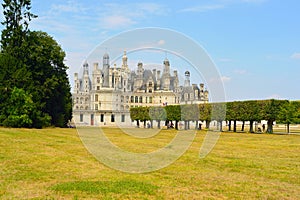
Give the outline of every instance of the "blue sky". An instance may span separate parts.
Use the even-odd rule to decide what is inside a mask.
[[[31,23],[31,29],[45,31],[55,38],[67,54],[66,63],[70,68],[70,78],[72,82],[73,73],[78,70],[88,55],[95,47],[108,38],[121,32],[136,28],[151,27],[160,27],[174,30],[184,34],[199,43],[208,53],[216,65],[221,75],[225,89],[227,101],[236,100],[276,98],[281,99],[300,99],[300,25],[300,1],[294,0],[228,0],[196,1],[192,0],[182,1],[130,1],[72,0],[32,0],[32,12],[40,16]],[[98,55],[100,60],[102,55]]]

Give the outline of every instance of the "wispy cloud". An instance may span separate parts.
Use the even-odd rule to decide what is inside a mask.
[[[282,99],[282,97],[278,94],[273,94],[267,97],[265,98],[268,99]]]
[[[137,23],[137,22],[130,18],[126,16],[118,15],[111,15],[113,16],[109,16],[102,18],[101,23],[102,27],[106,29],[119,29],[130,26]]]
[[[238,69],[234,70],[235,75],[236,74],[243,75],[247,73],[247,71],[243,69]]]
[[[237,4],[261,4],[269,0],[218,0],[213,4],[200,4],[189,6],[178,11],[181,12],[205,12],[217,10],[223,9],[230,6],[230,5]]]
[[[65,2],[67,3],[61,4],[53,4],[51,7],[50,12],[57,13],[55,14],[59,13],[64,12],[72,13],[76,13],[83,12],[85,9],[82,5],[75,1],[71,0],[67,1]]]
[[[300,53],[295,53],[291,55],[290,58],[293,59],[300,59]]]
[[[204,12],[208,11],[217,10],[224,8],[226,6],[223,4],[216,4],[212,5],[202,5],[196,6],[185,8],[179,11],[180,12]]]
[[[231,77],[226,76],[222,76],[221,79],[221,80],[223,83],[228,82],[231,80]]]
[[[227,62],[232,62],[233,60],[229,58],[221,58],[220,57],[219,62],[229,63]]]
[[[142,3],[122,4],[111,3],[107,4],[104,4],[104,5],[98,13],[102,13],[98,16],[100,23],[100,25],[103,25],[103,28],[110,29],[121,29],[130,27],[131,25],[140,23],[141,21],[146,19],[149,17],[155,16],[166,15],[169,11],[164,5],[155,3]]]
[[[209,81],[209,83],[213,84],[217,84],[224,83],[231,81],[231,77],[227,76],[220,76],[222,77],[211,78]]]

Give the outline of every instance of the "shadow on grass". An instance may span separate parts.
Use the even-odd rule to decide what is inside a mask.
[[[148,183],[132,180],[122,180],[120,181],[78,181],[62,183],[52,186],[51,189],[56,191],[59,192],[68,193],[73,191],[77,191],[84,192],[92,194],[106,194],[110,193],[121,194],[127,194],[138,193],[151,195],[155,194],[155,192],[158,188],[159,187]]]

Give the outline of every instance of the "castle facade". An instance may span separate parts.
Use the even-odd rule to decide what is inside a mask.
[[[94,63],[91,75],[89,73],[89,66],[87,62],[83,64],[83,73],[80,77],[77,72],[74,79],[75,83],[74,87],[74,91],[72,95],[73,101],[73,120],[77,126],[133,126],[135,125],[130,118],[130,108],[142,106],[161,106],[183,104],[196,104],[208,102],[208,92],[204,87],[203,83],[190,85],[190,72],[186,70],[185,75],[184,85],[180,86],[179,81],[178,72],[175,70],[171,73],[170,63],[168,59],[163,60],[163,70],[153,69],[144,69],[142,61],[137,64],[137,69],[133,71],[129,68],[127,63],[128,59],[125,51],[124,53],[121,66],[114,65],[110,65],[109,55],[106,53],[103,55],[102,68],[99,68],[99,63]]]

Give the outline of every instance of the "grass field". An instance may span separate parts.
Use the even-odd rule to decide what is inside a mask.
[[[0,199],[300,199],[300,135],[275,135],[267,134],[223,133],[211,153],[203,159],[199,159],[199,150],[206,132],[199,131],[193,143],[186,153],[170,166],[150,173],[138,174],[129,174],[111,169],[100,163],[84,148],[78,135],[76,129],[11,129],[0,128]],[[116,128],[106,128],[105,132],[112,142],[129,151],[142,152],[153,150],[167,144],[177,132],[170,130],[165,130],[149,139],[139,139],[123,134]]]

